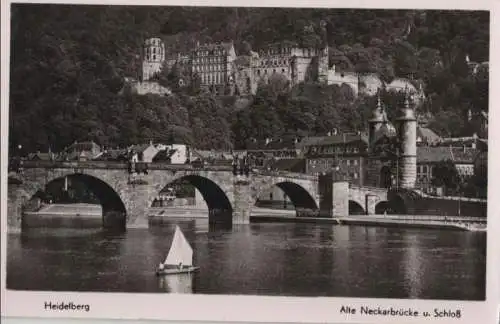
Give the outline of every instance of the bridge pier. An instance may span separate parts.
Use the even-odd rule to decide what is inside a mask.
[[[23,207],[30,198],[26,192],[22,188],[18,188],[16,186],[12,186],[17,188],[12,190],[8,190],[7,213],[7,223],[8,231],[15,231],[21,228],[22,223],[22,219]]]
[[[332,211],[333,217],[345,217],[349,216],[349,183],[345,181],[340,181],[338,182],[333,182],[333,206]]]
[[[365,210],[367,215],[374,215],[375,213],[375,207],[376,205],[379,201],[379,197],[375,195],[369,194],[367,194],[366,197],[365,206]]]
[[[320,217],[330,218],[335,217],[349,216],[349,183],[346,181],[335,181],[333,173],[328,173],[330,174],[321,175],[318,180],[318,189],[320,196],[319,206],[320,210]]]
[[[233,189],[232,191],[234,204],[233,209],[232,221],[233,225],[244,225],[250,223],[250,217],[251,209],[254,203],[254,198],[252,195],[252,189],[250,183],[246,181],[233,180]]]

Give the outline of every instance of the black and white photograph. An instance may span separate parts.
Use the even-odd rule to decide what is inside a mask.
[[[33,3],[12,2],[2,8],[8,11],[7,54],[2,44],[2,73],[7,82],[2,97],[2,229],[6,247],[2,254],[3,290],[9,307],[50,316],[84,317],[97,309],[104,318],[135,317],[133,309],[111,305],[116,295],[143,306],[135,306],[139,318],[195,319],[188,306],[148,315],[147,300],[184,302],[227,297],[228,304],[211,302],[221,320],[234,297],[249,296],[266,303],[306,300],[309,306],[319,299],[331,314],[316,319],[345,322],[363,319],[364,323],[418,321],[452,323],[479,318],[478,311],[467,311],[467,302],[473,302],[490,321],[498,314],[498,307],[484,308],[492,295],[486,281],[492,269],[487,241],[488,219],[488,158],[491,9],[359,7],[276,6],[252,4],[224,5],[161,4]],[[46,294],[36,304],[20,306],[24,298]],[[275,321],[292,321],[285,314]],[[298,304],[296,312],[309,310]]]

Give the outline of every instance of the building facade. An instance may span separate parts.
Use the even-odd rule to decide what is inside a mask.
[[[322,140],[308,147],[304,153],[306,160],[306,173],[318,176],[323,173],[333,172],[339,178],[361,186],[365,184],[365,167],[367,155],[368,143],[368,138],[366,134],[360,133],[346,133],[342,134],[336,134],[326,137]]]
[[[165,59],[165,47],[164,43],[161,38],[150,38],[145,41],[143,46],[142,57],[143,55],[142,72],[141,81],[148,81],[154,79],[154,76],[162,70]]]
[[[199,45],[191,52],[191,71],[192,79],[198,79],[201,86],[207,88],[217,94],[232,94],[234,91],[235,66],[236,54],[233,42],[220,43]]]

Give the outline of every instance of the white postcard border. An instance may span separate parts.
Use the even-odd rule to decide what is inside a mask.
[[[485,302],[424,300],[345,298],[310,298],[222,295],[188,295],[133,293],[74,293],[52,292],[25,292],[6,290],[7,194],[8,102],[8,87],[10,31],[10,9],[7,1],[2,1],[2,13],[1,126],[1,219],[1,306],[2,316],[25,317],[139,319],[182,321],[239,322],[293,322],[316,323],[330,322],[341,323],[424,323],[467,323],[498,323],[499,283],[500,276],[498,247],[500,242],[496,234],[500,227],[500,219],[496,215],[500,208],[500,199],[496,199],[500,168],[495,168],[500,162],[500,151],[492,147],[489,151],[488,229],[487,246],[487,298]],[[49,3],[113,4],[198,5],[245,6],[381,8],[393,9],[414,8],[491,10],[490,55],[490,107],[500,106],[498,92],[500,81],[497,65],[499,50],[498,40],[499,14],[500,4],[489,1],[469,1],[461,0],[445,2],[426,0],[407,2],[387,0],[379,1],[357,1],[295,0],[278,0],[247,3],[241,0],[197,0],[188,2],[184,0],[154,1],[123,0],[117,1],[74,0],[70,1],[21,1],[26,2]],[[460,319],[442,319],[417,317],[349,316],[340,314],[339,309],[344,305],[358,308],[363,305],[375,307],[411,308],[420,312],[431,311],[435,308],[454,310],[459,308],[463,314]],[[44,309],[45,302],[63,302],[90,305],[90,311],[49,311]],[[490,108],[489,146],[496,145],[494,138],[500,138],[500,129],[498,113]]]

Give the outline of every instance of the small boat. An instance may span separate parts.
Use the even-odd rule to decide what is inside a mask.
[[[189,243],[182,232],[180,228],[176,225],[174,237],[169,251],[166,258],[164,262],[160,264],[160,265],[156,271],[156,275],[164,275],[175,274],[190,273],[195,271],[200,268],[193,266],[193,251]]]

